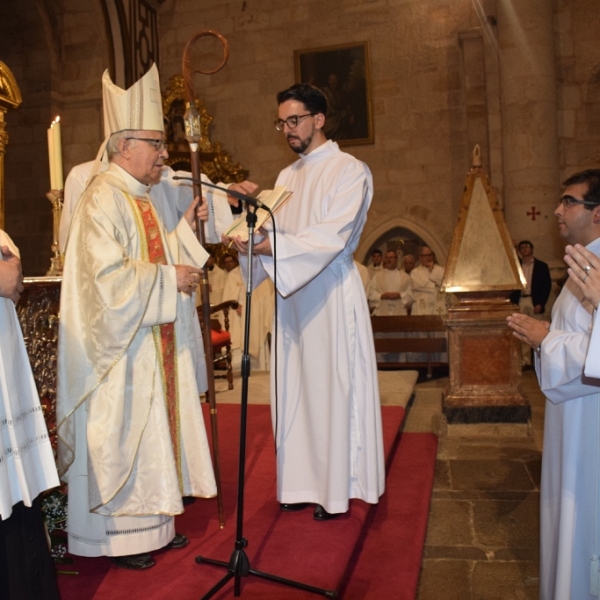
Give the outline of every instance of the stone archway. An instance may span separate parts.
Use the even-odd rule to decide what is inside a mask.
[[[404,240],[410,253],[414,244],[427,244],[435,254],[438,262],[442,266],[446,264],[449,248],[443,244],[437,234],[425,228],[420,222],[407,218],[396,218],[381,224],[367,235],[362,238],[355,254],[358,261],[367,264],[372,250],[376,248],[382,249],[386,243],[400,239]]]

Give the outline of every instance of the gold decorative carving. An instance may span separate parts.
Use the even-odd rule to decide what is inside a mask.
[[[60,226],[60,222],[64,199],[64,190],[53,190],[46,193],[46,196],[52,205],[53,219],[53,242],[51,248],[52,251],[51,266],[45,275],[54,277],[62,275],[64,263],[64,257],[60,252],[58,239]]]
[[[175,75],[169,81],[167,88],[163,94],[163,112],[165,116],[165,138],[169,155],[166,164],[177,170],[191,171],[190,154],[189,144],[186,139],[183,118],[185,111],[184,79],[182,75]],[[209,134],[209,126],[213,119],[200,99],[196,99],[195,104],[201,118],[201,138],[199,144],[199,150],[202,172],[213,181],[217,181],[225,183],[239,183],[248,177],[248,171],[242,168],[241,164],[233,162],[229,153],[224,150],[219,142],[211,142]]]
[[[49,432],[54,448],[56,440],[56,368],[59,312],[61,278],[45,277],[26,278],[24,282],[25,289],[17,306],[17,311],[34,377]]]
[[[5,188],[4,159],[7,144],[9,138],[8,134],[5,130],[6,124],[4,117],[9,108],[17,108],[22,102],[21,92],[20,91],[13,74],[6,64],[0,61],[0,229],[4,229],[4,215],[5,199],[4,192]]]

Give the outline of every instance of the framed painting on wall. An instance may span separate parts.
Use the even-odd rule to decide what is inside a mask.
[[[324,130],[327,137],[342,145],[373,144],[373,128],[370,89],[369,55],[367,42],[322,48],[294,51],[295,75],[297,83],[308,83],[319,87],[327,97],[328,109]]]

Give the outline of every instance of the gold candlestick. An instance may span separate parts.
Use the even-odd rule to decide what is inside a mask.
[[[60,252],[58,239],[60,222],[63,204],[64,190],[52,190],[47,192],[46,196],[52,204],[53,220],[53,242],[51,248],[52,252],[51,265],[46,275],[49,276],[58,276],[62,275],[63,269],[63,256]]]

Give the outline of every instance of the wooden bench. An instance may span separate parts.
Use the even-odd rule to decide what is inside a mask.
[[[372,316],[371,319],[376,353],[417,353],[426,354],[426,360],[420,361],[391,362],[378,360],[377,365],[378,369],[390,369],[427,367],[427,378],[431,378],[433,367],[449,365],[447,361],[434,360],[433,354],[447,353],[447,336],[440,336],[440,332],[447,333],[445,319],[438,315],[421,315],[419,316]],[[426,334],[420,337],[391,337],[385,335],[398,333],[415,334]]]

